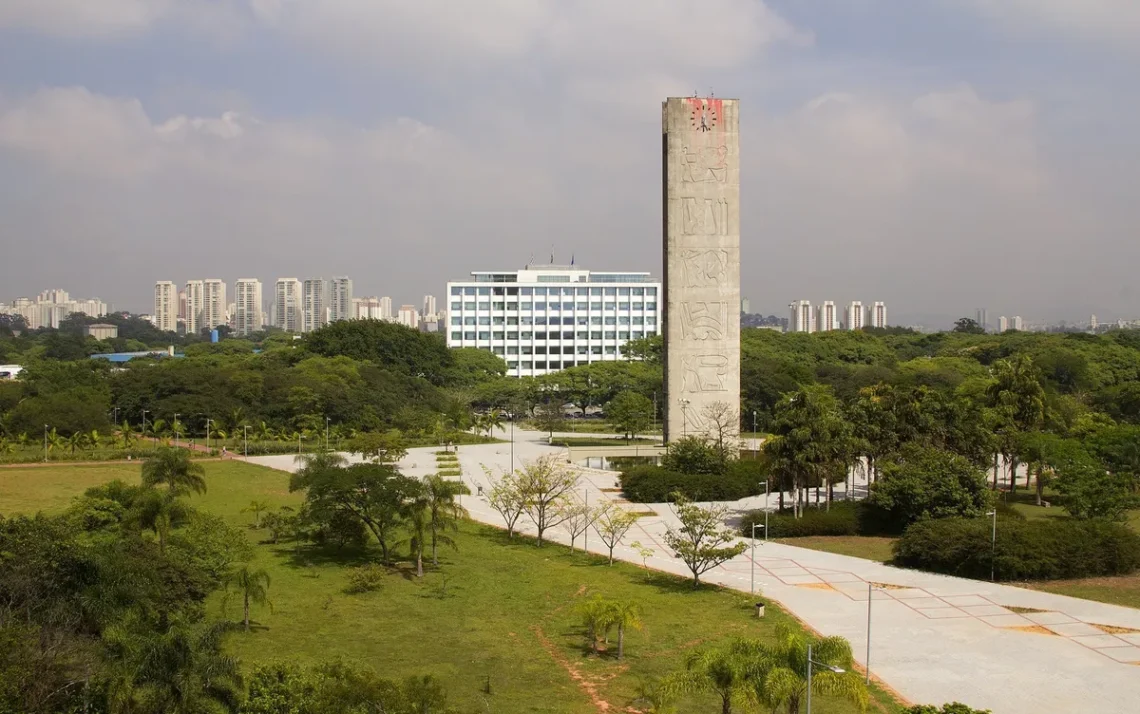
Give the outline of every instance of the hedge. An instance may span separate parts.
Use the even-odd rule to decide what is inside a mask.
[[[1123,525],[1109,522],[1056,519],[1025,521],[999,519],[995,551],[991,557],[991,522],[989,518],[922,520],[910,526],[894,546],[895,562],[900,565],[935,572],[980,579],[989,579],[992,564],[997,580],[1016,580],[1064,579],[1129,574],[1140,568],[1140,536]]]
[[[727,474],[685,474],[657,466],[636,466],[621,472],[620,482],[624,497],[631,502],[642,503],[661,503],[670,501],[673,492],[680,492],[692,501],[734,501],[764,492],[760,485],[764,477],[760,474],[758,462],[742,461],[729,462]]]
[[[812,536],[843,536],[864,534],[862,522],[865,510],[861,502],[838,501],[832,503],[830,510],[825,510],[809,507],[804,509],[802,517],[797,519],[790,513],[770,513],[768,518],[769,538],[786,538]],[[751,537],[753,523],[762,524],[766,521],[763,509],[747,512],[741,521],[741,534]]]

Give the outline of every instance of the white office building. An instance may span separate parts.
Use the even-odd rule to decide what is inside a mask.
[[[876,328],[883,328],[887,327],[887,313],[885,303],[877,300],[872,306],[868,308],[868,315],[867,320],[868,326]]]
[[[353,287],[352,280],[347,277],[335,277],[329,280],[327,294],[328,322],[332,322],[353,319]]]
[[[831,331],[839,329],[837,309],[834,301],[824,301],[818,309],[816,323],[818,331]]]
[[[1023,331],[1023,319],[1019,316],[1015,316],[1012,318],[1011,325],[1012,329],[1018,331]]]
[[[327,306],[325,293],[326,283],[323,278],[311,278],[303,281],[302,286],[302,315],[301,332],[310,332],[319,329],[326,324],[327,318],[326,308]]]
[[[185,335],[197,335],[202,328],[202,312],[204,289],[203,280],[191,280],[186,283],[185,290],[186,299],[185,314]]]
[[[815,331],[816,317],[810,301],[806,300],[800,300],[789,305],[790,311],[789,332],[796,332],[811,333]]]
[[[661,284],[646,273],[614,273],[551,265],[514,271],[474,272],[470,280],[448,282],[447,333],[449,347],[474,347],[487,350],[505,359],[511,376],[537,376],[573,366],[624,359],[622,348],[628,340],[656,335],[660,332]]]
[[[861,301],[854,301],[849,304],[845,311],[845,322],[847,330],[859,330],[863,328],[865,324],[865,314],[863,305]]]
[[[235,285],[234,328],[236,333],[243,336],[260,331],[262,327],[262,285],[259,279],[238,279]]]
[[[420,319],[420,315],[414,305],[402,305],[397,312],[396,322],[402,325],[415,329],[419,329]]]
[[[275,283],[274,311],[274,326],[289,332],[300,332],[302,323],[302,283],[298,278],[278,278]]]
[[[999,316],[998,321],[998,332],[1002,333],[1006,332],[1009,328],[1009,320],[1004,316]]]
[[[211,329],[228,324],[227,313],[226,283],[219,279],[207,279],[202,281],[203,287],[202,314],[202,328]]]
[[[157,281],[155,285],[154,300],[154,317],[153,322],[156,328],[163,331],[177,332],[178,304],[178,291],[173,281]]]

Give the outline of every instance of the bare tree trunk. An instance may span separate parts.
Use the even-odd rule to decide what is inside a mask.
[[[424,574],[423,567],[423,549],[420,545],[417,549],[417,559],[416,563],[417,567],[417,577],[422,578]]]
[[[1036,470],[1036,505],[1041,506],[1043,505],[1043,478],[1044,466],[1043,462],[1038,462]]]
[[[993,462],[993,483],[992,490],[997,490],[998,486],[999,455],[999,453],[995,451]]]
[[[624,628],[623,624],[619,622],[618,625],[618,642],[617,659],[620,660],[624,657]]]
[[[435,520],[433,519],[431,523],[431,553],[433,566],[438,567],[437,546],[437,529]]]
[[[1019,464],[1017,456],[1015,454],[1011,454],[1009,461],[1009,489],[1011,494],[1015,492],[1017,487],[1017,471]]]

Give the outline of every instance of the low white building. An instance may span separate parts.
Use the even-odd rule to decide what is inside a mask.
[[[447,342],[450,348],[471,347],[487,350],[505,359],[511,376],[537,376],[577,365],[624,359],[622,349],[627,341],[660,333],[661,283],[644,272],[623,273],[591,271],[570,266],[551,265],[514,271],[473,272],[470,280],[452,281],[447,284]]]

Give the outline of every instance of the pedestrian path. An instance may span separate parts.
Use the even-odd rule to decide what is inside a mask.
[[[774,600],[820,633],[848,638],[861,664],[867,664],[868,608],[871,612],[870,667],[873,674],[913,703],[961,702],[999,714],[1065,714],[1088,711],[1100,714],[1135,714],[1140,708],[1140,611],[1016,587],[902,569],[863,559],[759,541],[744,554],[705,574],[701,580],[748,592],[754,588],[766,600]],[[540,434],[517,432],[516,443],[463,446],[458,450],[463,479],[475,494],[492,486],[483,466],[498,474],[510,470],[512,454],[516,465],[561,450],[549,447]],[[614,553],[614,557],[641,565],[643,556],[630,545],[636,541],[654,551],[646,560],[649,567],[682,576],[689,572],[664,544],[664,533],[678,522],[667,504],[620,504],[644,514]],[[612,472],[581,469],[581,496],[591,504],[621,500]],[[476,520],[501,526],[502,520],[482,495],[465,496],[462,503]],[[416,450],[400,465],[406,474],[420,476],[435,471],[432,449]],[[249,461],[292,471],[292,457],[256,457]],[[764,496],[732,505],[741,511],[763,506]],[[602,553],[602,543],[591,533],[589,551]],[[550,541],[568,542],[564,533],[548,532]]]

